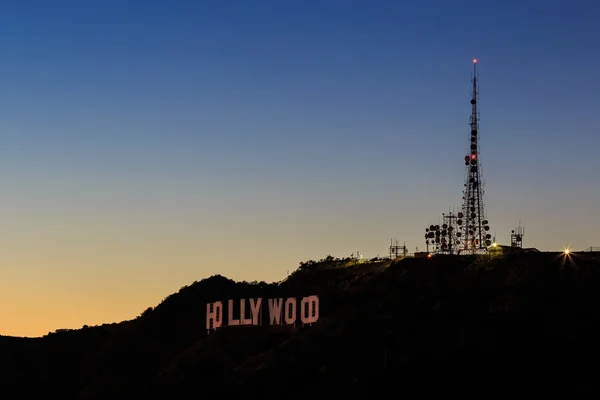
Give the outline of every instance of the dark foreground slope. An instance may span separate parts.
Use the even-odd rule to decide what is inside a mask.
[[[557,394],[600,393],[600,259],[593,254],[573,254],[569,259],[554,253],[535,253],[494,257],[448,256],[349,266],[334,261],[305,266],[281,284],[237,283],[217,275],[184,288],[133,321],[55,333],[39,339],[0,338],[0,398],[14,399],[43,395],[47,397],[90,399],[144,398],[149,399],[208,399],[255,395],[265,398],[298,398],[313,394],[371,394],[390,390],[399,395],[461,394],[482,396],[513,393]],[[227,327],[207,336],[205,328],[205,303],[230,298],[301,296],[318,293],[320,299],[321,321],[311,327]]]

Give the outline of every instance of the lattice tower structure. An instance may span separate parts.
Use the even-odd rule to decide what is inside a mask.
[[[485,213],[484,193],[481,168],[481,161],[479,155],[479,116],[477,108],[478,94],[477,60],[473,59],[473,68],[471,105],[470,130],[470,150],[469,154],[465,156],[466,174],[466,181],[464,185],[462,211],[458,213],[458,218],[457,222],[460,227],[460,253],[485,253],[491,244],[491,235],[488,233],[490,228]]]
[[[459,239],[460,235],[460,230],[458,224],[457,225],[458,216],[455,212],[451,211],[447,213],[442,213],[442,225],[437,225],[433,224],[425,229],[425,236],[428,253],[431,249],[432,252],[440,254],[456,254],[460,249],[461,242]]]

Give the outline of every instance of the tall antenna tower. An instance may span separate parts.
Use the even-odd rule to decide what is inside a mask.
[[[487,252],[487,247],[491,245],[491,235],[487,233],[490,229],[485,214],[483,192],[483,183],[481,179],[481,164],[479,156],[479,147],[478,143],[479,135],[479,116],[477,111],[478,89],[477,84],[478,80],[476,68],[477,60],[473,59],[472,96],[471,101],[472,111],[470,119],[470,153],[465,156],[466,174],[466,182],[464,186],[462,211],[458,213],[457,223],[460,227],[461,253],[478,253]]]

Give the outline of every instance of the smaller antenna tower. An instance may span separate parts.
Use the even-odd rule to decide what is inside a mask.
[[[389,250],[389,256],[391,260],[396,259],[403,256],[406,256],[408,253],[405,243],[402,245],[400,245],[398,240],[396,239],[391,239]]]
[[[454,211],[450,211],[447,213],[442,213],[442,225],[431,225],[425,229],[425,236],[428,253],[429,251],[429,246],[433,246],[433,252],[441,254],[453,254],[458,253],[461,244],[460,239],[461,234],[458,222],[459,216]]]
[[[519,226],[516,229],[511,231],[511,247],[516,247],[520,248],[524,247],[522,245],[524,233],[524,226],[523,228],[519,222]]]

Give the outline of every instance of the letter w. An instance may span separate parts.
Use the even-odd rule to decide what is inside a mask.
[[[281,322],[282,311],[283,299],[279,298],[280,299],[268,299],[269,313],[270,325],[279,325]]]

